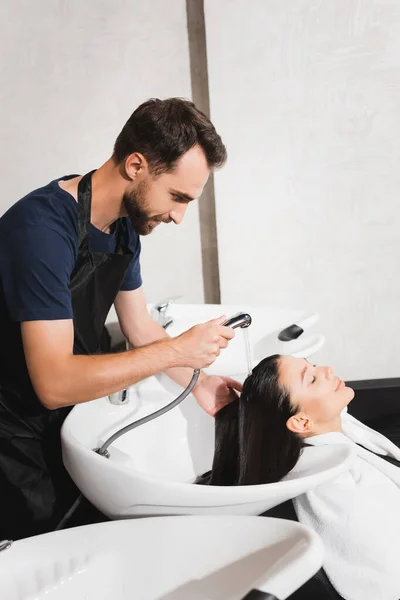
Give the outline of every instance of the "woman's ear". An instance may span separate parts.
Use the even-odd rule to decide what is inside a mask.
[[[308,434],[311,432],[313,425],[312,420],[304,413],[300,412],[293,416],[288,419],[286,423],[287,428],[294,433],[302,435]]]

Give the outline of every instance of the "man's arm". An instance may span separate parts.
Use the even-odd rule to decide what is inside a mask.
[[[217,320],[196,327],[173,339],[161,340],[154,344],[116,355],[77,356],[72,353],[74,336],[72,316],[71,294],[69,288],[70,275],[75,261],[73,244],[67,231],[54,229],[54,222],[51,226],[24,224],[14,229],[7,239],[2,238],[4,254],[8,258],[2,262],[2,286],[7,306],[12,320],[20,323],[26,361],[33,386],[41,402],[48,408],[52,409],[87,401],[113,393],[167,368],[177,366],[200,368],[211,364],[230,338],[232,330],[221,326]]]
[[[161,340],[170,340],[170,337],[164,328],[151,317],[148,311],[145,297],[142,286],[136,290],[119,292],[115,301],[115,306],[122,332],[125,337],[133,347],[137,348]],[[174,381],[183,387],[188,386],[193,374],[193,370],[189,368],[169,368],[167,367],[161,370]],[[198,384],[205,375],[202,371],[201,371]]]
[[[122,353],[103,355],[73,355],[73,320],[35,321],[21,322],[21,329],[25,355],[29,374],[35,391],[43,405],[50,409],[54,409],[95,399],[123,389],[159,372],[172,367],[190,366],[192,368],[200,368],[212,364],[222,347],[227,345],[231,329],[221,326],[223,319],[216,319],[192,328],[179,337],[159,340],[153,343]]]

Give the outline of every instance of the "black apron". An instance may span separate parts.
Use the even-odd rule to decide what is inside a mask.
[[[12,357],[8,365],[0,364],[0,539],[17,539],[53,530],[79,493],[63,466],[61,453],[60,428],[72,406],[51,411],[43,406],[36,395],[30,381],[25,360],[19,323],[10,323],[9,331],[2,331]],[[94,354],[102,352],[106,317],[120,288],[133,254],[126,245],[128,238],[126,219],[119,219],[116,223],[116,253],[95,253],[90,251],[91,173],[83,177],[78,186],[78,258],[70,279],[70,288],[72,300],[74,332],[74,354]]]

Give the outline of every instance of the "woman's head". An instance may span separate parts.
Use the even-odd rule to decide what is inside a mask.
[[[251,375],[245,380],[240,398],[220,411],[216,416],[216,442],[213,466],[210,476],[201,482],[217,485],[242,485],[269,483],[281,480],[297,463],[306,437],[340,428],[340,413],[354,396],[354,392],[335,376],[329,367],[316,367],[304,360],[288,356],[275,355],[264,359],[255,367]]]
[[[339,377],[335,375],[331,367],[313,365],[304,359],[287,356],[280,356],[278,360],[278,375],[279,385],[289,393],[291,405],[296,413],[288,419],[287,426],[289,430],[304,437],[320,434],[340,428],[340,414],[354,397],[354,391],[346,385]]]

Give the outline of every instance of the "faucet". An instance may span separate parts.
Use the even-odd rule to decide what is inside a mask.
[[[173,324],[173,319],[166,314],[170,304],[181,298],[183,296],[180,295],[176,296],[171,296],[155,304],[152,310],[152,315],[155,321],[156,320],[165,330]]]

